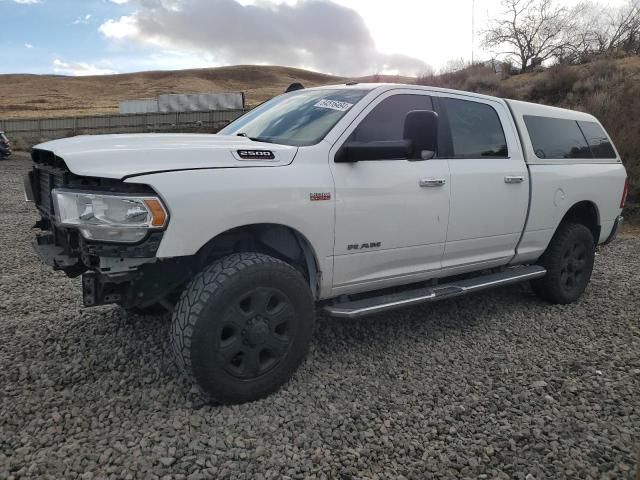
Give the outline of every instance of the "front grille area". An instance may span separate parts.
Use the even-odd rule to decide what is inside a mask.
[[[35,185],[34,192],[37,207],[48,216],[53,215],[53,209],[51,193],[52,189],[56,188],[63,187],[67,184],[65,176],[68,173],[61,169],[57,169],[52,167],[45,166],[43,167],[36,167],[33,172]]]
[[[50,219],[54,214],[51,193],[51,189],[64,187],[77,188],[85,191],[98,190],[102,192],[119,192],[123,193],[154,194],[153,190],[146,185],[126,183],[119,180],[75,175],[68,168],[63,159],[57,156],[51,151],[36,149],[32,149],[32,159],[34,163],[31,180],[36,204],[42,215]]]
[[[69,182],[70,173],[62,158],[55,156],[52,152],[44,150],[32,149],[32,159],[34,163],[34,167],[32,173],[32,186],[36,205],[41,212],[46,217],[51,217],[54,213],[51,194],[52,189],[66,186]]]
[[[154,256],[164,232],[150,232],[146,238],[137,244],[115,244],[103,242],[94,242],[83,239],[77,229],[60,226],[55,223],[55,210],[51,193],[54,188],[67,188],[87,192],[124,193],[147,194],[153,195],[156,193],[147,185],[121,182],[121,180],[77,175],[71,172],[62,158],[47,150],[32,149],[33,169],[30,173],[30,179],[34,200],[42,219],[34,226],[42,231],[37,236],[36,242],[42,250],[55,250],[54,269],[64,269],[69,276],[75,276],[88,268],[95,269],[100,265],[99,257],[140,258],[149,258]]]

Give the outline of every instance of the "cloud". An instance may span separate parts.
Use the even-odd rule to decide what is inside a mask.
[[[29,5],[41,3],[41,0],[12,0],[16,3],[21,4],[25,4]]]
[[[108,0],[111,2],[115,4],[121,5],[129,2],[127,1],[129,0]]]
[[[91,14],[88,14],[83,17],[79,17],[72,23],[75,24],[88,24],[92,16]]]
[[[136,19],[131,16],[123,16],[118,20],[114,20],[110,19],[100,25],[99,30],[105,37],[112,39],[121,40],[127,38],[137,39],[143,41],[140,35],[140,32],[138,28]]]
[[[235,0],[130,0],[138,9],[131,15],[108,20],[98,29],[107,39],[134,41],[140,44],[169,49],[180,49],[204,55],[215,64],[273,64],[305,67],[328,73],[351,75],[378,73],[416,74],[429,68],[422,60],[399,54],[387,54],[379,52],[371,35],[361,16],[355,11],[327,0],[299,0],[296,4],[279,3],[263,0],[253,4],[243,5]]]
[[[113,70],[105,68],[101,68],[92,64],[81,62],[66,62],[59,59],[54,59],[53,64],[53,70],[57,73],[66,75],[77,76],[104,75],[118,73]]]
[[[24,46],[25,48],[29,49],[33,49],[34,47],[33,45],[29,43],[25,43]]]

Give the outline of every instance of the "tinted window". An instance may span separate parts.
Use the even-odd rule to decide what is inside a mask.
[[[594,122],[579,121],[578,123],[588,143],[594,158],[616,158],[616,154],[606,134],[600,125]]]
[[[453,156],[465,158],[470,157],[508,157],[508,151],[505,136],[497,112],[491,106],[476,102],[448,98],[444,99],[451,132],[453,147]]]
[[[524,116],[524,120],[531,139],[532,145],[537,158],[546,159],[585,158],[592,158],[591,151],[576,121],[571,120],[537,116]]]
[[[404,131],[404,122],[406,114],[410,111],[415,110],[433,110],[432,102],[430,96],[418,95],[402,94],[389,97],[380,102],[365,118],[359,125],[351,136],[351,140],[364,142],[381,141],[402,140]]]

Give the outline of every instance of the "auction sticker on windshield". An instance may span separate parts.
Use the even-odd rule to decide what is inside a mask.
[[[341,111],[346,111],[354,105],[351,103],[333,100],[326,99],[322,99],[313,106],[321,108],[326,108]]]

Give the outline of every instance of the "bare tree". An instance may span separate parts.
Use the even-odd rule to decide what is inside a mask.
[[[627,53],[640,53],[640,0],[629,0],[628,3],[618,8],[613,8],[589,1],[577,5],[571,15],[574,20],[574,25],[569,35],[570,39],[563,55],[563,60],[569,63],[587,61],[594,56],[618,52]]]
[[[520,65],[520,71],[525,72],[528,67],[562,55],[570,44],[568,33],[572,30],[573,20],[567,8],[555,5],[554,0],[503,0],[502,4],[505,9],[504,15],[500,18],[493,21],[484,33],[483,46],[490,49],[496,49],[496,53],[511,59],[517,59]]]
[[[610,52],[616,50],[621,50],[626,53],[637,53],[640,30],[640,0],[630,0],[627,4],[613,11],[607,8],[603,9],[603,15],[604,21],[597,33],[598,45],[601,52]]]

